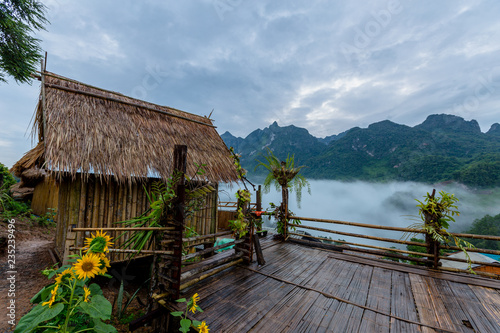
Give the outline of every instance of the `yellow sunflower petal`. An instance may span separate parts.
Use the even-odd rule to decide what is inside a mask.
[[[55,288],[51,290],[51,298],[47,301],[42,303],[42,306],[48,305],[49,307],[50,308],[55,301],[56,295],[57,297],[57,292],[59,285],[56,284]]]
[[[74,266],[75,273],[77,274],[79,279],[90,278],[94,277],[96,275],[100,272],[100,259],[98,255],[92,253],[88,253],[80,259],[78,259]]]
[[[199,331],[199,333],[208,333],[209,329],[204,320],[198,327]]]
[[[84,302],[88,302],[90,297],[91,293],[90,289],[85,286],[84,289]]]
[[[75,278],[75,274],[72,268],[73,267],[71,267],[58,274],[56,278],[55,277],[56,284],[60,285],[65,280],[73,280],[71,279]]]

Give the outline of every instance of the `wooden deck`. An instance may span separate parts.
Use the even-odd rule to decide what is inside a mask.
[[[260,267],[256,265],[234,267],[205,280],[185,291],[181,297],[189,297],[197,292],[200,297],[199,305],[205,312],[195,314],[194,319],[207,322],[211,332],[500,332],[500,281],[462,274],[437,272],[413,266],[369,259],[290,243],[276,242],[266,239],[262,243],[266,265]]]

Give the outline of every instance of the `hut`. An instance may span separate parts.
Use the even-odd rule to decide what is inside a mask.
[[[42,83],[40,97],[35,113],[33,135],[38,138],[38,144],[28,152],[13,166],[12,171],[34,190],[32,201],[32,209],[35,214],[44,215],[50,207],[57,209],[57,231],[55,243],[55,251],[61,259],[68,255],[66,245],[68,226],[100,228],[117,226],[116,222],[131,219],[146,211],[149,204],[147,192],[151,191],[153,181],[169,179],[173,171],[173,152],[175,144],[188,146],[186,175],[194,175],[199,165],[203,165],[204,175],[197,181],[210,182],[216,189],[219,182],[237,181],[237,174],[229,151],[209,118],[139,100],[63,77],[43,70],[40,77]],[[217,190],[206,195],[204,207],[188,223],[200,234],[215,232],[217,228]],[[83,245],[86,234],[76,234],[75,246]],[[116,261],[125,257],[116,253],[111,260]]]

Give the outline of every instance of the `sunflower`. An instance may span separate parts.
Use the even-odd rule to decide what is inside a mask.
[[[92,250],[90,251],[92,252],[98,252],[100,253],[107,252],[109,249],[113,244],[111,241],[111,237],[101,230],[97,231],[95,235],[93,233],[91,238],[86,238],[85,243],[86,251]]]
[[[100,263],[99,267],[100,271],[99,274],[104,274],[107,272],[107,268],[110,267],[110,262],[109,260],[104,253],[101,253],[99,259],[100,259]]]
[[[191,312],[194,313],[195,313],[197,307],[197,303],[199,300],[199,298],[198,293],[195,293],[192,297],[192,305],[190,309]]]
[[[208,333],[209,329],[204,320],[198,327],[199,331],[199,333]]]
[[[58,274],[56,278],[55,279],[57,285],[59,285],[63,283],[65,281],[71,281],[74,277],[75,279],[75,274],[72,267],[71,267],[61,272],[63,273]]]
[[[95,275],[99,274],[100,270],[99,265],[100,267],[100,258],[98,254],[88,253],[80,259],[74,264],[75,273],[77,274],[79,279],[90,278],[94,277]]]
[[[48,305],[49,307],[50,308],[54,302],[57,294],[57,291],[59,286],[57,283],[55,287],[51,292],[51,298],[47,301],[42,303],[42,306]]]
[[[84,289],[84,302],[88,302],[90,297],[91,293],[90,289],[85,286]]]

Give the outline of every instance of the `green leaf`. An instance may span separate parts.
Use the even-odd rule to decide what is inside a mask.
[[[79,307],[81,308],[83,312],[87,314],[93,318],[98,318],[104,320],[110,319],[112,310],[112,306],[110,302],[105,298],[101,295],[93,295],[90,302],[82,302]]]
[[[195,327],[199,327],[202,323],[202,322],[194,320],[192,321],[194,322],[192,322]]]
[[[31,332],[35,328],[41,323],[49,320],[53,318],[59,314],[64,308],[64,304],[58,303],[52,307],[39,305],[35,306],[31,311],[21,318],[15,329],[14,333]]]
[[[92,283],[89,287],[89,289],[91,293],[91,295],[103,295],[103,293],[99,285],[95,283]]]
[[[186,298],[182,298],[175,301],[181,303],[182,302],[186,302]]]
[[[44,292],[44,291],[51,285],[43,287],[36,295],[34,295],[30,301],[30,303],[38,304],[38,303],[42,302],[44,298],[42,297]]]
[[[175,317],[180,317],[184,314],[183,313],[182,311],[179,311],[175,312],[171,312],[170,314]]]
[[[111,325],[104,323],[99,319],[94,319],[94,332],[101,333],[112,333],[117,332],[116,328]]]
[[[191,324],[191,320],[187,319],[181,319],[180,323],[181,327],[179,329],[180,331],[185,333],[188,332],[189,332]]]

